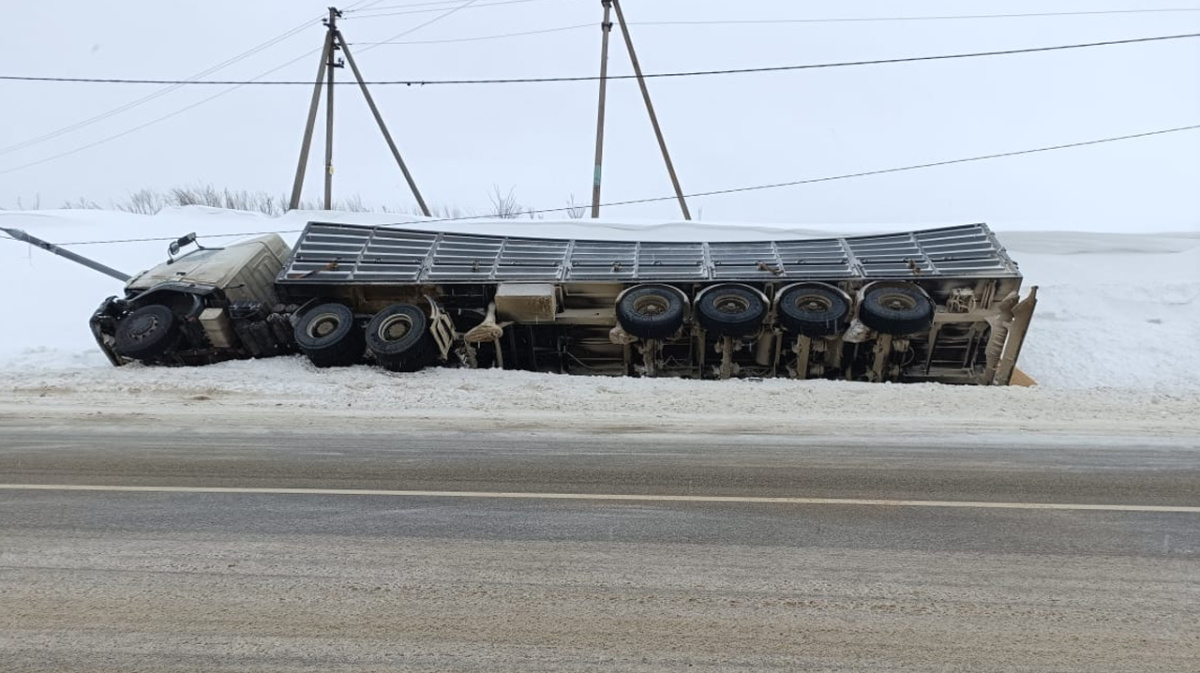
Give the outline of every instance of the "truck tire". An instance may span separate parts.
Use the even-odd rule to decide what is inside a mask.
[[[341,303],[325,303],[317,306],[302,315],[295,326],[294,335],[297,344],[315,367],[326,367],[348,366],[362,361],[365,347],[363,330],[357,326],[352,310]]]
[[[864,325],[880,333],[892,335],[906,335],[922,331],[932,324],[934,308],[928,297],[920,290],[913,285],[890,284],[870,289],[865,293],[859,311],[859,318]]]
[[[159,304],[153,304],[136,309],[118,323],[116,328],[114,348],[119,354],[138,360],[156,357],[164,354],[175,341],[177,333],[177,322],[170,308]]]
[[[429,332],[429,319],[419,307],[409,304],[395,304],[384,309],[375,315],[368,324],[365,332],[367,348],[374,356],[378,364],[392,371],[416,371],[431,363],[433,352],[432,338]]]
[[[684,299],[677,291],[668,287],[652,285],[645,285],[635,287],[623,293],[616,307],[617,320],[625,332],[636,337],[647,339],[662,339],[674,335],[684,323],[685,315]]]
[[[831,287],[821,283],[807,283],[786,288],[777,300],[777,320],[789,333],[812,337],[823,337],[838,334],[845,322],[850,308],[842,293]]]
[[[735,285],[719,285],[705,291],[696,301],[697,320],[705,329],[720,336],[731,337],[743,337],[752,335],[758,332],[767,313],[767,308],[760,294],[748,288]]]

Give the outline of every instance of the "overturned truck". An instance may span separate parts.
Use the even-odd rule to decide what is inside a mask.
[[[635,242],[494,236],[314,222],[307,225],[293,249],[271,234],[219,249],[201,248],[176,256],[194,235],[172,243],[171,260],[128,280],[125,296],[106,299],[90,321],[98,344],[116,366],[132,361],[166,365],[190,365],[301,352],[319,368],[371,362],[395,371],[415,371],[431,365],[502,368],[575,373],[706,378],[759,377],[1002,385],[1010,383],[1036,300],[1036,287],[1020,299],[1021,273],[986,225],[978,224],[876,236],[746,242]]]

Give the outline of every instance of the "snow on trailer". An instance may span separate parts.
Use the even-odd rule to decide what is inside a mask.
[[[196,241],[191,235],[172,245],[171,260],[128,280],[125,296],[108,298],[92,317],[92,329],[102,349],[116,365],[135,360],[150,364],[189,365],[302,351],[316,366],[343,366],[368,361],[399,372],[439,365],[582,373],[700,378],[775,377],[994,384],[1009,384],[1035,303],[1036,288],[1020,299],[1021,273],[986,225],[977,224],[890,235],[741,242],[645,242],[519,237],[424,231],[394,227],[309,222],[292,250],[276,235],[263,236],[223,248],[201,248],[177,257],[180,248]]]

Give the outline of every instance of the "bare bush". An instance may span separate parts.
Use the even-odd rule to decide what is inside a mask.
[[[506,194],[502,193],[499,185],[493,185],[493,191],[489,196],[492,206],[490,214],[495,217],[502,219],[515,219],[519,217],[523,214],[524,209],[517,201],[515,195],[515,188],[510,188]]]
[[[281,216],[289,210],[289,198],[285,195],[276,195],[263,191],[219,189],[210,184],[175,187],[164,191],[147,188],[130,193],[124,200],[110,202],[109,208],[129,213],[153,215],[166,208],[186,206],[201,206],[261,213],[271,216]],[[542,216],[536,209],[520,204],[515,197],[515,187],[503,193],[497,184],[490,195],[491,205],[488,215],[504,219],[528,218],[541,220]],[[359,194],[333,203],[333,210],[349,212],[388,212],[423,215],[418,206],[376,207],[366,204]],[[434,205],[430,207],[431,217],[450,220],[475,217],[476,213],[456,206]],[[86,209],[103,209],[98,202],[84,198],[63,202],[63,208]],[[323,204],[313,200],[303,200],[297,205],[300,210],[323,211]],[[578,208],[578,216],[572,211],[571,217],[582,217],[584,206],[575,204],[573,194],[569,202],[571,209]]]
[[[430,212],[429,217],[441,219],[465,219],[475,216],[470,211],[466,211],[462,208],[435,204],[429,207]],[[406,208],[391,210],[385,205],[382,209],[383,213],[394,212],[408,214],[419,216],[426,216],[417,204]]]
[[[67,201],[63,203],[62,208],[65,209],[75,209],[98,210],[103,208],[96,202],[81,197],[73,201]]]
[[[567,201],[566,213],[570,219],[582,219],[586,212],[587,206],[576,202],[573,192],[569,197]]]

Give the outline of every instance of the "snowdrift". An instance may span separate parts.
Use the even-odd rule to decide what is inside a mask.
[[[1042,230],[1003,224],[991,225],[1025,274],[1025,286],[1039,285],[1039,304],[1019,365],[1047,389],[1113,388],[1200,391],[1200,230],[1160,233],[1108,233]],[[367,224],[403,223],[410,228],[521,235],[654,240],[749,240],[773,237],[814,237],[853,235],[922,228],[909,225],[861,225],[830,227],[589,220],[542,221],[482,220],[448,222],[391,214],[293,212],[280,218],[201,207],[187,207],[147,216],[105,211],[0,212],[0,226],[19,228],[56,243],[73,243],[72,249],[131,274],[164,260],[168,240],[195,230],[203,243],[222,244],[253,233],[277,231],[291,242],[309,219]],[[6,329],[0,340],[0,377],[25,380],[48,370],[101,381],[114,374],[92,342],[86,320],[104,297],[121,293],[121,282],[15,241],[0,240],[0,273]],[[219,387],[231,374],[227,367],[187,371],[189,381],[210,380]],[[243,363],[236,376],[245,378],[257,367],[279,367],[263,363]],[[120,376],[163,377],[141,368]],[[597,382],[584,378],[571,386],[595,386]],[[714,383],[678,382],[704,387]]]

